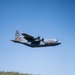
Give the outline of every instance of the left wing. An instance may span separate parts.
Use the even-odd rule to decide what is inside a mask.
[[[26,40],[31,41],[35,40],[36,39],[32,36],[28,34],[24,33],[22,33],[22,34]]]

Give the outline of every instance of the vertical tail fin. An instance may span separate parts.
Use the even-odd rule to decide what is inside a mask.
[[[20,35],[19,31],[17,29],[15,35],[15,40],[18,41],[22,41],[22,37]]]

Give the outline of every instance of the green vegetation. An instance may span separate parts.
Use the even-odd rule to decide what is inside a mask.
[[[1,70],[0,75],[34,75],[32,74],[24,74],[17,72],[6,72],[2,71]]]

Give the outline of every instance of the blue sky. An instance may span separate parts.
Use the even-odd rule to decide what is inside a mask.
[[[46,74],[51,75],[75,75],[75,1],[67,0],[30,0],[0,0],[0,40],[1,38],[0,45],[0,71],[15,71],[23,73],[28,73],[46,75]],[[34,36],[38,36],[38,35],[46,39],[47,38],[55,38],[59,39],[62,43],[61,45],[55,47],[33,48],[28,47],[20,44],[16,44],[10,41],[12,39],[14,39],[15,31],[18,30],[22,33],[25,33],[23,32],[30,34]]]

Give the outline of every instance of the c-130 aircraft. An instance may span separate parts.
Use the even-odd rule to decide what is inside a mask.
[[[21,34],[25,37],[23,38],[21,37],[19,31],[17,29],[15,35],[15,40],[10,40],[13,42],[23,44],[30,47],[34,48],[35,47],[45,47],[52,46],[56,46],[61,44],[61,42],[56,39],[50,39],[46,40],[48,39],[43,39],[42,37],[42,39],[38,36],[39,37],[34,37],[28,34],[24,33]]]

